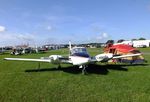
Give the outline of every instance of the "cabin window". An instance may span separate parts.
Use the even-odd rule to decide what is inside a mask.
[[[87,52],[86,48],[74,48],[73,50],[72,48],[71,54],[78,53],[83,53],[87,54]]]

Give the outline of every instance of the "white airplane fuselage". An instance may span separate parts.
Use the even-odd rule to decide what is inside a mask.
[[[91,58],[86,49],[87,48],[81,47],[75,47],[70,50],[71,52],[70,56],[69,57],[69,58],[73,65],[80,65],[78,66],[82,65],[85,65],[91,62]]]
[[[90,57],[86,57],[74,56],[69,56],[69,58],[72,62],[73,65],[81,65],[88,64],[90,62],[91,58]]]

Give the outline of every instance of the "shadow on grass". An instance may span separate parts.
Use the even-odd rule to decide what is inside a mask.
[[[146,63],[142,64],[110,64],[107,66],[122,66],[126,67],[131,66],[149,66],[149,64],[144,64]]]
[[[111,69],[109,70],[125,71],[127,71],[129,70],[125,67],[130,66],[146,66],[149,64],[141,64],[129,65],[125,64],[115,65],[102,65],[93,64],[89,65],[86,69],[88,74],[97,74],[106,75],[110,72],[107,70]],[[35,69],[25,70],[25,72],[40,72],[55,71],[61,71],[74,74],[80,74],[82,71],[82,69],[79,69],[78,66],[73,66],[71,67],[65,67],[57,69],[58,68],[47,68]]]

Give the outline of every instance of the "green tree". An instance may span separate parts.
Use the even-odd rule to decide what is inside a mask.
[[[146,40],[146,39],[142,37],[140,38],[138,39],[140,40]]]
[[[126,40],[123,39],[121,39],[116,42],[118,43],[120,43]]]
[[[134,39],[130,39],[133,41],[137,40],[139,39],[132,38]]]
[[[114,40],[109,40],[105,43],[108,44],[114,44]]]

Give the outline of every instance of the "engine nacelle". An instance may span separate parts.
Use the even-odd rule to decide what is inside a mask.
[[[51,63],[56,64],[60,64],[60,62],[59,58],[63,57],[60,55],[53,55],[49,56],[49,57],[51,61]]]
[[[99,54],[95,56],[96,60],[99,61],[107,61],[113,57],[113,54],[109,54],[111,53],[107,54]]]

